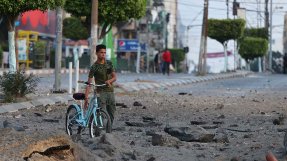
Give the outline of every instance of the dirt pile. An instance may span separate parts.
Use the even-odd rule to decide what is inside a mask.
[[[2,128],[0,131],[1,136],[0,141],[1,145],[5,145],[6,146],[1,146],[0,151],[0,155],[1,161],[17,160],[40,161],[60,161],[58,160],[73,161],[83,160],[88,161],[101,161],[101,159],[79,144],[73,143],[69,137],[65,135],[47,135],[47,133],[42,132],[32,133],[34,134],[29,133],[21,132],[15,130],[11,128]]]

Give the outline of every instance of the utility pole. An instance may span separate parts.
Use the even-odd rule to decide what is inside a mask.
[[[147,39],[146,48],[147,60],[147,64],[146,73],[149,73],[149,68],[150,52],[151,52],[150,45],[150,35],[149,31],[150,33],[149,26],[150,22],[152,18],[151,16],[152,16],[151,14],[147,14],[147,18],[146,16],[147,22],[146,20],[147,26]],[[148,1],[147,7],[149,12],[151,12],[151,1]]]
[[[165,17],[166,25],[166,35],[165,40],[166,38],[165,42],[166,44],[166,48],[168,48],[168,24],[170,20],[170,13],[166,13]]]
[[[269,32],[269,19],[268,4],[268,0],[265,0],[265,29],[268,34]],[[263,63],[264,61],[263,65],[263,69],[265,72],[268,67],[268,58],[267,58],[269,54],[265,54],[267,55],[262,59],[264,59]]]
[[[57,42],[56,48],[55,65],[55,81],[54,85],[55,91],[59,91],[60,90],[61,82],[61,67],[62,49],[62,33],[63,11],[61,7],[57,7],[56,11],[57,19],[57,23],[56,40],[56,44]]]
[[[229,0],[226,0],[227,12],[227,19],[229,19]]]
[[[261,12],[260,7],[260,0],[257,0],[257,28],[261,27],[260,25],[261,23],[259,25],[260,19],[260,10]],[[262,57],[258,57],[258,72],[261,73],[262,73],[262,69],[261,62],[262,64],[261,58]]]
[[[91,23],[91,34],[90,41],[91,39],[90,48],[90,65],[94,65],[92,64],[94,63],[96,59],[96,54],[95,56],[97,43],[98,33],[97,34],[98,30],[98,0],[92,0]]]
[[[150,58],[149,59],[150,55],[150,50],[151,52],[149,40],[150,39],[149,32],[149,22],[147,22],[147,39],[146,48],[147,60],[147,64],[146,73],[149,73],[149,60]]]
[[[208,0],[204,0],[204,8],[203,21],[201,37],[200,48],[199,58],[198,69],[198,74],[201,75],[205,75],[206,73],[206,55],[207,39],[208,23]]]
[[[234,70],[236,70],[238,65],[239,65],[239,64],[240,60],[239,62],[240,57],[236,56],[238,55],[237,44],[237,40],[234,40]],[[233,17],[234,15],[233,19],[235,20],[236,16],[237,16],[237,12],[239,7],[239,3],[235,2],[237,1],[235,0],[233,2]],[[237,62],[238,60],[238,64]]]
[[[149,40],[150,38],[149,31],[150,33],[149,26],[149,21],[147,24],[147,36],[146,51],[147,56],[146,59],[147,59],[146,62],[146,72],[149,73],[149,63],[150,57],[149,59],[151,51]]]
[[[167,34],[166,36],[167,30],[166,16],[166,12],[164,11],[162,11],[163,25],[163,42],[164,46],[163,44],[164,48],[163,47],[164,50],[167,49]]]
[[[140,73],[140,64],[141,50],[141,44],[140,33],[141,35],[140,30],[140,25],[139,27],[140,23],[138,20],[137,25],[137,32],[138,44],[137,53],[136,68],[136,73]]]
[[[272,42],[273,44],[272,39],[272,18],[273,16],[272,9],[273,11],[272,7],[273,9],[273,4],[272,0],[270,0],[270,27],[269,25],[270,29],[270,41],[269,39],[270,44],[269,59],[269,70],[272,71]]]

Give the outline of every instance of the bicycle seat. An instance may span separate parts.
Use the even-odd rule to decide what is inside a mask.
[[[83,93],[74,93],[73,96],[74,99],[77,100],[84,100],[85,98],[85,94]]]

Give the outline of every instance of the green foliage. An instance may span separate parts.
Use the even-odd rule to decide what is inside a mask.
[[[260,38],[249,37],[245,37],[241,42],[240,44],[239,53],[243,59],[244,58],[248,63],[251,60],[255,59],[253,58],[261,57],[265,55],[268,49],[268,41],[266,39]]]
[[[173,63],[176,63],[177,67],[176,65],[176,69],[179,69],[180,64],[185,58],[185,54],[183,49],[179,49],[173,48],[175,49],[167,49],[171,52],[171,56]]]
[[[35,52],[41,54],[39,55],[44,55],[45,54],[46,42],[44,41],[37,41],[36,43],[35,41],[34,48]]]
[[[138,19],[145,15],[146,9],[146,0],[99,0],[99,8],[98,12],[99,14],[98,16],[99,24],[103,25],[103,31],[106,31],[106,28],[118,22],[127,21],[132,18]],[[67,12],[72,14],[73,16],[81,18],[85,18],[85,21],[83,22],[88,29],[90,28],[91,11],[92,7],[92,0],[68,0],[70,1],[66,1],[64,8]],[[102,33],[101,36],[103,36]]]
[[[3,51],[9,51],[9,48],[8,43],[4,42],[0,44],[1,46]]]
[[[246,28],[244,32],[244,36],[249,37],[255,37],[262,38],[268,40],[268,30],[265,28]]]
[[[116,0],[118,1],[112,0],[99,0],[99,22],[102,23],[106,23],[113,24],[120,21],[126,21],[132,18],[140,19],[145,13],[146,11],[146,0]],[[90,17],[91,14],[92,4],[91,0],[69,0],[71,1],[66,1],[64,8],[66,11],[77,17]]]
[[[224,20],[216,19],[209,19],[208,22],[208,36],[211,38],[216,40],[222,44],[227,41],[233,39],[239,39],[243,35],[245,24],[245,20],[241,19],[234,19],[236,20],[230,19],[222,19]]]
[[[44,11],[48,9],[54,9],[58,6],[63,6],[64,4],[64,0],[19,0],[15,1],[7,0],[1,0],[0,7],[0,15],[5,15],[8,17],[13,17],[18,16],[23,13],[27,11],[34,10],[39,10]]]
[[[16,98],[23,97],[30,93],[34,93],[36,89],[37,85],[39,81],[39,78],[38,78],[33,75],[32,74],[27,76],[23,72],[19,71],[11,73],[6,73],[6,72],[2,75],[0,77],[0,87],[4,94],[4,101],[6,102],[10,102],[15,101]]]
[[[87,28],[82,23],[80,18],[73,17],[69,17],[69,18],[64,19],[63,24],[63,35],[67,38],[74,40],[76,40],[87,39],[89,36]]]
[[[45,65],[45,54],[46,42],[42,41],[37,41],[36,43],[35,41],[34,51],[34,55],[33,64],[34,68],[35,68],[39,69],[44,67]]]

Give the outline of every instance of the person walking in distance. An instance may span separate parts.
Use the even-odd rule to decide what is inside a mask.
[[[94,77],[94,79],[96,84],[106,84],[106,86],[100,87],[97,88],[97,92],[99,95],[99,103],[100,107],[106,109],[111,119],[111,125],[113,124],[114,116],[116,109],[115,104],[115,100],[113,84],[116,80],[116,75],[115,70],[112,63],[110,61],[106,60],[106,46],[101,44],[102,45],[97,45],[96,48],[97,61],[91,66],[88,77],[88,82],[91,83]],[[87,109],[88,105],[88,98],[90,87],[88,86],[86,87],[85,96],[85,101],[84,108]]]
[[[154,58],[154,65],[155,69],[154,67],[155,73],[157,73],[159,72],[159,53],[157,53]]]
[[[162,56],[163,60],[163,74],[167,73],[168,76],[170,73],[170,68],[169,67],[172,60],[171,59],[171,54],[169,50],[167,49],[166,49],[163,54]]]

